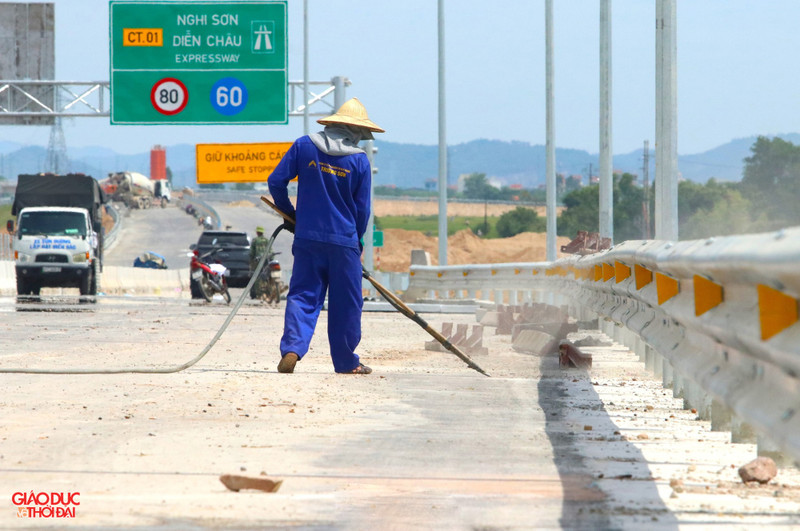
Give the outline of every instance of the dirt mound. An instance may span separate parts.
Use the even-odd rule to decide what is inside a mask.
[[[376,216],[423,216],[438,215],[440,209],[437,198],[415,200],[403,199],[380,199],[376,198],[373,205]],[[485,215],[492,217],[497,217],[516,208],[521,205],[510,203],[501,204],[495,203],[486,204],[482,202],[447,202],[447,216],[462,216],[481,217]],[[526,206],[526,208],[532,208],[541,216],[546,216],[546,206]],[[562,211],[564,207],[557,207],[557,214]]]
[[[225,206],[232,207],[246,207],[251,208],[256,206],[255,204],[248,200],[239,200],[241,201],[236,201],[230,202]]]
[[[546,233],[523,233],[510,238],[494,239],[481,239],[466,228],[448,238],[448,265],[489,263],[534,262],[546,260]],[[410,267],[411,250],[422,249],[430,253],[432,264],[438,264],[438,237],[428,236],[420,232],[401,229],[384,229],[384,246],[380,250],[380,270],[391,272],[407,272]],[[556,243],[557,249],[569,242],[570,238],[558,237]]]

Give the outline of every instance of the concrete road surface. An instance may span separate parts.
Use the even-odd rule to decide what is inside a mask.
[[[310,352],[291,375],[276,373],[283,311],[247,301],[210,353],[191,368],[175,374],[45,375],[0,373],[0,528],[10,528],[289,529],[636,529],[792,527],[800,525],[800,478],[795,471],[783,471],[771,485],[749,488],[738,483],[735,468],[754,457],[755,445],[731,445],[729,435],[713,432],[644,372],[634,355],[619,346],[586,348],[595,356],[592,374],[559,370],[555,356],[537,357],[513,351],[508,338],[487,327],[484,342],[490,353],[474,358],[492,377],[480,376],[451,354],[424,350],[428,336],[415,324],[396,313],[365,313],[361,355],[375,371],[369,376],[335,375],[328,354],[324,311]],[[73,297],[44,297],[41,303],[16,304],[13,299],[0,299],[0,368],[145,368],[174,366],[195,357],[217,332],[232,308],[220,302],[99,297],[97,304],[81,304]],[[228,491],[218,479],[224,473],[284,481],[277,492]],[[41,517],[42,507],[23,500],[33,495],[44,501],[53,496],[78,502],[69,518]],[[475,315],[427,315],[437,330],[443,321],[475,323]]]

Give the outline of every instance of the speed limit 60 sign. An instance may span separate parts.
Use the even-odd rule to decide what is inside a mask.
[[[111,0],[110,6],[111,76],[111,124],[157,124],[284,123],[288,122],[287,71],[287,0],[265,1],[192,2],[188,1],[150,2]]]

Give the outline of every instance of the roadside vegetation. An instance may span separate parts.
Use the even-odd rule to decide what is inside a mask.
[[[0,205],[0,222],[1,230],[5,231],[7,221],[13,218],[11,214],[12,206],[11,204],[7,204],[3,205]]]
[[[427,235],[438,235],[438,216],[434,215],[426,216],[383,216],[374,218],[375,227],[380,230],[389,229],[402,229],[421,232]],[[475,217],[455,216],[448,218],[448,236],[452,235],[467,228],[485,238],[499,238],[496,228],[499,217],[487,217],[488,230],[486,230],[483,217]]]
[[[678,199],[679,235],[681,239],[699,239],[708,237],[769,231],[800,225],[800,210],[796,206],[800,201],[800,147],[779,138],[759,137],[751,148],[752,155],[746,158],[741,182],[721,182],[711,178],[704,184],[688,181],[678,182]],[[614,178],[613,206],[614,216],[614,240],[619,241],[645,238],[648,233],[644,219],[645,189],[634,184],[634,176],[626,173]],[[598,204],[599,185],[592,185],[566,194],[563,199],[565,209],[558,220],[558,234],[572,238],[581,230],[598,232],[599,218]],[[654,235],[655,205],[654,185],[649,188],[650,220],[649,235]]]

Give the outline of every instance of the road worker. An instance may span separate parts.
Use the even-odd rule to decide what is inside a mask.
[[[372,132],[385,132],[369,119],[365,107],[354,97],[345,103],[333,114],[317,121],[325,127],[323,131],[305,136],[296,140],[267,180],[270,192],[277,207],[297,220],[295,225],[288,223],[284,226],[295,234],[293,246],[294,265],[286,302],[284,330],[280,345],[281,360],[278,366],[278,372],[293,373],[296,364],[307,353],[320,311],[328,293],[328,336],[331,356],[335,372],[349,374],[370,374],[372,369],[361,363],[355,350],[361,340],[361,314],[363,305],[360,256],[363,249],[362,238],[366,230],[370,212],[371,170],[366,154],[358,145],[359,141],[373,139]],[[297,179],[297,208],[289,200],[287,185],[296,175]]]
[[[256,237],[251,241],[249,257],[250,271],[251,277],[255,272],[258,264],[262,256],[266,253],[269,246],[269,241],[264,235],[264,228],[260,226],[256,226]],[[251,296],[261,296],[266,290],[264,275],[259,275],[254,284]]]

